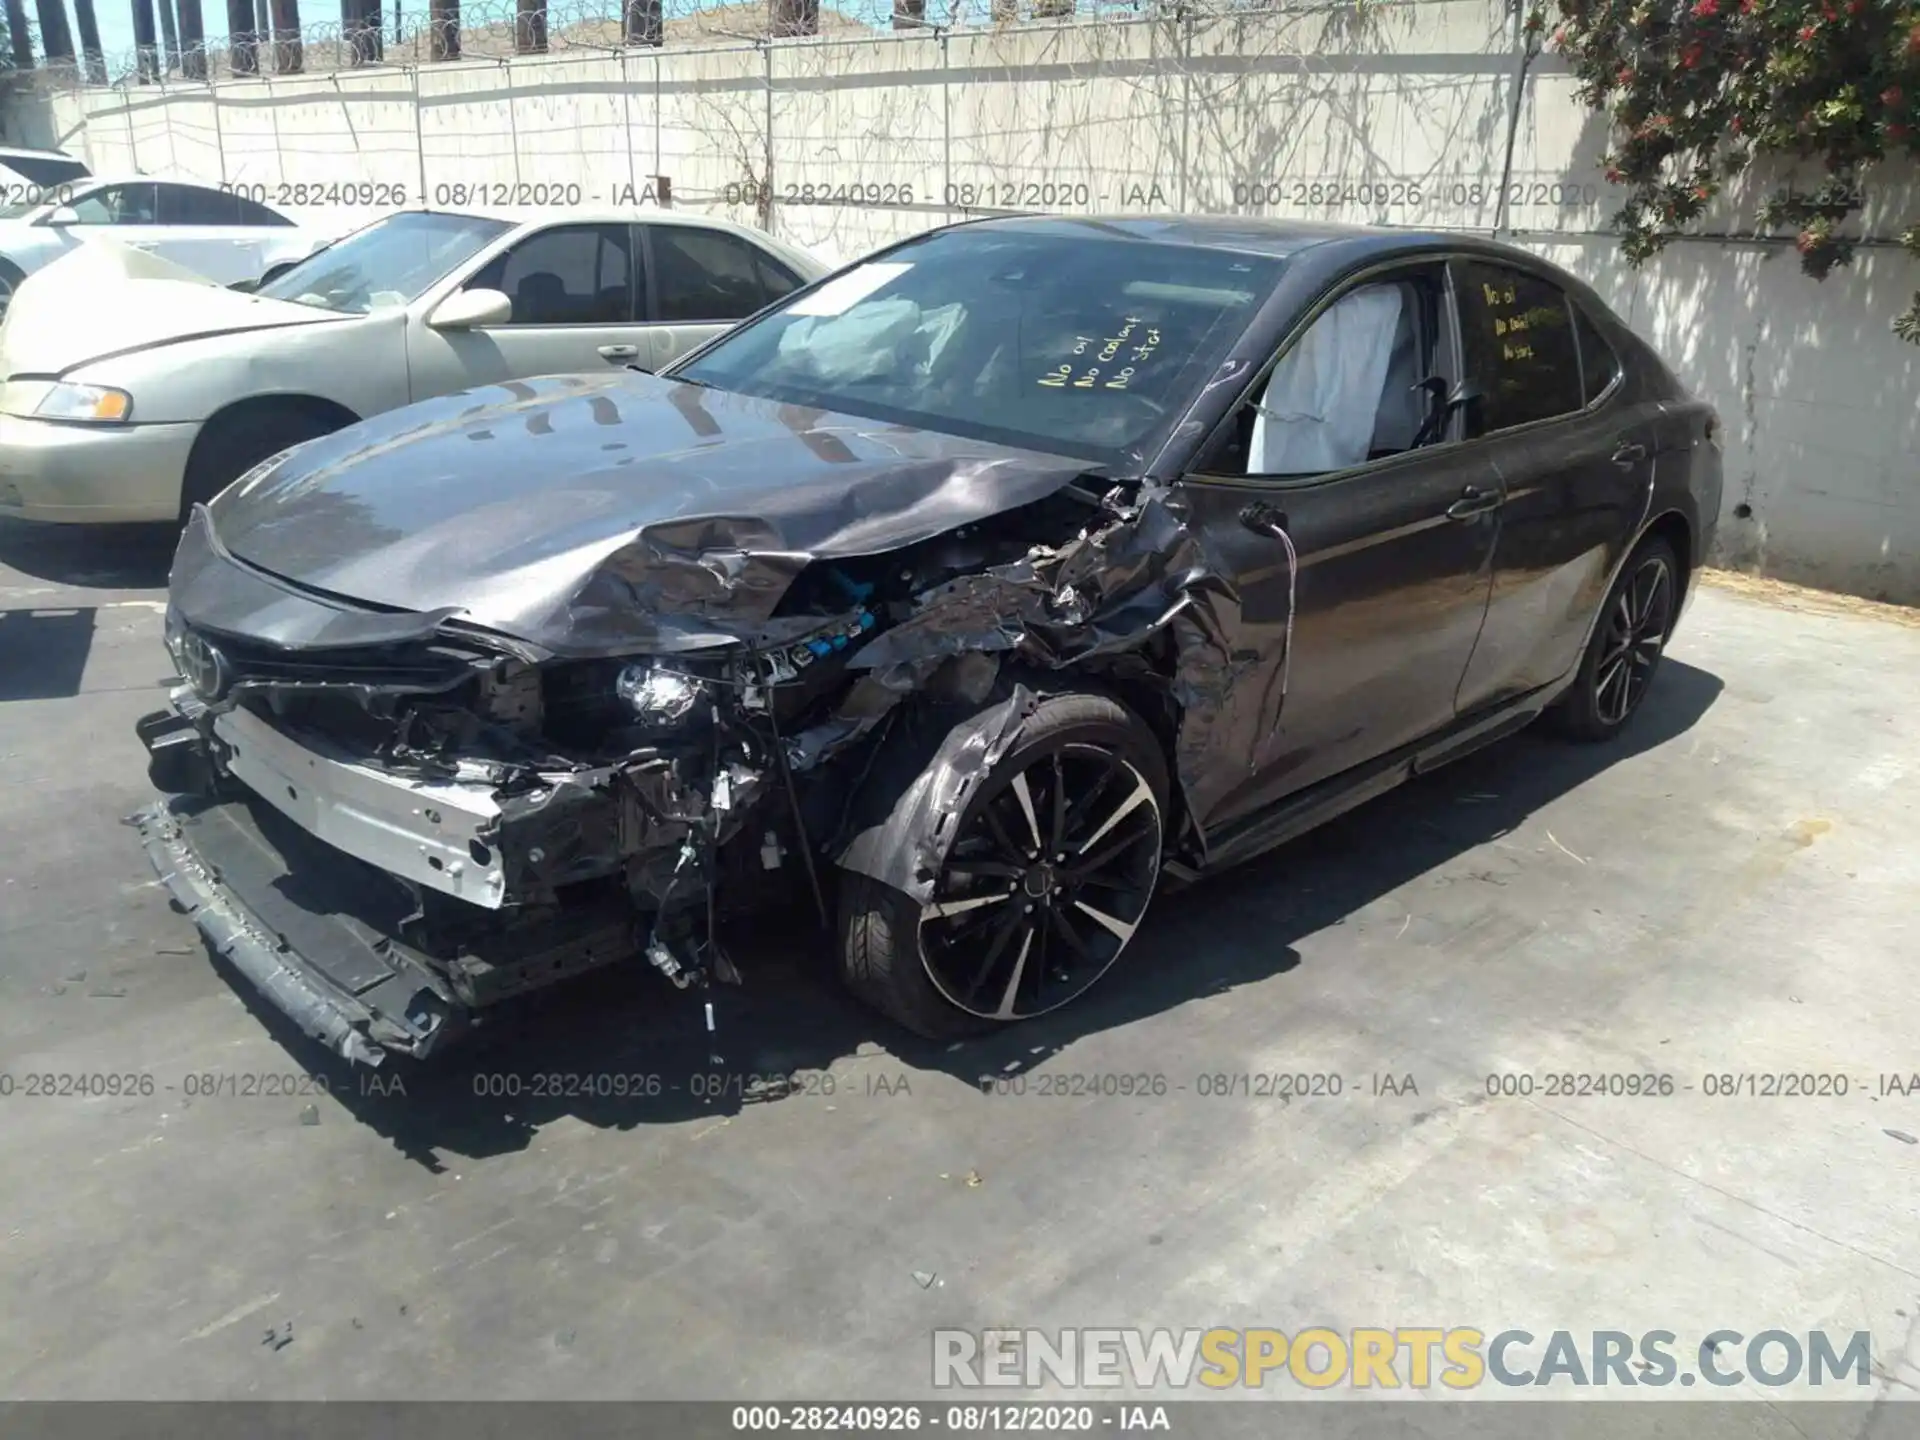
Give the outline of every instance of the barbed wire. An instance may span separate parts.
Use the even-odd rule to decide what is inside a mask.
[[[88,55],[47,56],[40,25],[32,19],[16,27],[10,54],[0,54],[0,71],[16,84],[65,89],[332,73],[384,65],[406,66],[547,54],[605,54],[621,50],[743,44],[816,36],[845,39],[905,31],[1000,27],[1104,16],[1231,15],[1301,7],[1283,0],[837,0],[779,0],[711,5],[694,0],[466,0],[457,4],[361,26],[337,20],[308,21],[296,28],[196,41],[159,42]],[[1350,0],[1344,8],[1358,8],[1367,0]]]

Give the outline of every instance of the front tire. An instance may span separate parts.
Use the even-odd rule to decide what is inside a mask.
[[[4,320],[6,314],[10,308],[18,288],[25,278],[24,272],[10,261],[0,258],[0,321]]]
[[[1590,643],[1574,682],[1552,714],[1559,732],[1579,741],[1597,742],[1611,739],[1621,731],[1646,697],[1677,616],[1680,581],[1679,565],[1671,545],[1663,539],[1649,538],[1635,551],[1621,571],[1601,608]]]
[[[840,957],[843,977],[856,994],[911,1031],[934,1040],[952,1039],[1046,1013],[1079,998],[1116,964],[1143,918],[1158,879],[1168,808],[1167,772],[1157,739],[1139,718],[1106,694],[1072,693],[1042,698],[1015,744],[980,784],[962,811],[926,904],[863,874],[842,875]]]

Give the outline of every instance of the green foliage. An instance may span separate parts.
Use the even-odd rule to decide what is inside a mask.
[[[1794,232],[1803,270],[1818,280],[1852,260],[1855,246],[1840,227],[1863,207],[1863,185],[1877,164],[1896,156],[1920,161],[1920,4],[1909,0],[1556,0],[1562,21],[1549,42],[1569,59],[1585,103],[1607,111],[1615,129],[1606,177],[1627,192],[1618,216],[1624,254],[1636,266],[1659,251],[1759,157],[1818,162],[1826,178],[1810,190],[1783,189],[1762,206],[1761,224]],[[1893,325],[1900,337],[1920,344],[1920,292]],[[1906,249],[1920,257],[1920,223],[1901,236]],[[1543,30],[1546,14],[1536,9],[1528,24]]]

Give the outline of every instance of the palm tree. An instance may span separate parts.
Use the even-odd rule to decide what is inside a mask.
[[[272,31],[275,49],[275,73],[290,74],[303,72],[304,61],[298,0],[271,0]]]
[[[169,72],[176,71],[180,68],[181,55],[175,22],[172,0],[158,0],[159,25],[166,58],[166,65]]]
[[[660,46],[663,42],[663,20],[661,0],[627,0],[624,9],[623,44],[635,46]]]
[[[92,0],[74,0],[76,17],[84,60],[84,73],[89,83],[103,85],[107,83],[105,64],[100,41],[98,27]]]
[[[430,0],[429,31],[429,54],[432,61],[446,61],[461,58],[461,19],[460,0]]]
[[[5,0],[5,13],[13,63],[16,69],[27,70],[33,68],[34,58],[30,33],[23,0]]]
[[[72,39],[67,21],[63,0],[36,0],[43,51],[50,67],[62,63],[72,64],[74,56]]]
[[[382,58],[383,44],[380,0],[341,0],[342,30],[348,45],[349,63],[354,66],[376,62]]]
[[[252,0],[226,0],[229,38],[229,69],[233,75],[251,75],[259,73],[258,50],[258,37]]]
[[[182,73],[187,79],[205,79],[207,74],[204,24],[200,0],[178,0],[178,17],[181,51]]]
[[[546,0],[517,0],[516,13],[516,53],[545,53],[548,48]]]
[[[156,54],[154,13],[151,0],[132,0],[132,16],[136,63],[135,75],[136,83],[143,84],[151,83],[158,78],[158,58]]]

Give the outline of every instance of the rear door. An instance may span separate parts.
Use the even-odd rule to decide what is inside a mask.
[[[487,263],[463,284],[462,290],[493,289],[508,295],[513,313],[505,324],[443,332],[422,324],[410,326],[409,355],[415,401],[477,384],[563,373],[601,373],[648,361],[650,341],[638,316],[646,278],[632,227],[623,223],[559,224],[531,233]]]
[[[1482,709],[1550,684],[1577,663],[1591,621],[1606,592],[1613,567],[1647,506],[1652,482],[1657,404],[1631,405],[1622,396],[1620,363],[1594,322],[1564,290],[1542,274],[1474,257],[1455,261],[1467,377],[1485,397],[1468,415],[1469,443],[1497,469],[1504,484],[1487,622],[1461,685],[1458,705],[1464,713]]]
[[[716,229],[651,222],[643,227],[648,242],[653,349],[652,369],[664,365],[800,286],[802,280],[780,259],[744,237]]]
[[[1231,697],[1213,745],[1246,759],[1245,784],[1203,806],[1202,823],[1211,829],[1447,725],[1454,719],[1454,697],[1485,616],[1494,544],[1498,478],[1485,454],[1458,442],[1442,400],[1457,376],[1458,354],[1444,262],[1430,261],[1378,271],[1341,291],[1255,388],[1256,395],[1186,481],[1196,518],[1227,569],[1240,601],[1225,642],[1233,661],[1223,680]],[[1293,616],[1292,656],[1283,666],[1289,611]],[[1277,530],[1283,528],[1295,551],[1292,563]]]
[[[203,186],[163,182],[156,184],[156,240],[152,248],[165,257],[223,284],[258,278],[263,267],[261,229],[241,226],[239,197]]]

